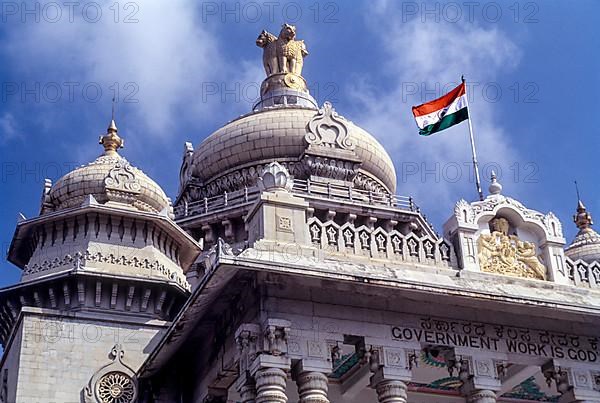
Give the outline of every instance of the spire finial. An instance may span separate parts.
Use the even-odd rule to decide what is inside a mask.
[[[104,155],[112,155],[117,154],[117,149],[124,147],[124,141],[118,134],[118,129],[115,122],[114,118],[115,114],[115,99],[113,96],[112,107],[111,122],[110,122],[105,135],[100,137],[99,143],[103,145],[105,150]]]
[[[502,189],[502,185],[497,181],[497,177],[495,171],[492,170],[491,175],[491,182],[488,189],[491,195],[498,195],[501,193]]]
[[[115,116],[115,98],[113,95],[112,104],[112,109],[111,118],[114,122]]]
[[[577,208],[577,212],[573,217],[574,221],[576,225],[581,231],[585,231],[590,229],[591,225],[593,225],[592,216],[587,210],[580,197],[580,194],[578,186],[577,181],[574,181],[576,189],[577,196],[578,202]]]

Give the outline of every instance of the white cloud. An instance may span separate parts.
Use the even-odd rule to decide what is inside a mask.
[[[168,138],[178,119],[200,119],[211,114],[221,101],[215,97],[204,102],[201,92],[204,83],[219,81],[228,68],[221,54],[222,43],[198,19],[198,3],[193,0],[180,0],[169,2],[155,0],[131,3],[100,1],[102,16],[96,24],[88,21],[94,17],[94,10],[89,10],[84,16],[82,3],[74,9],[74,21],[70,23],[66,7],[59,22],[53,24],[42,18],[40,23],[29,22],[13,24],[2,48],[13,69],[23,75],[38,80],[55,81],[61,83],[72,81],[81,83],[76,92],[75,102],[82,103],[81,88],[85,83],[98,83],[103,91],[101,101],[108,113],[113,92],[112,83],[118,83],[120,99],[117,109],[126,110],[135,114],[129,117],[141,130],[146,129],[145,135]],[[131,99],[138,99],[139,103],[122,104],[127,95]],[[56,105],[48,105],[49,114],[56,114]],[[118,22],[115,22],[115,5],[120,8]],[[124,20],[129,15],[138,23],[125,23]],[[136,4],[139,9],[129,7],[125,10],[125,4]],[[126,83],[136,83],[125,88]]]
[[[14,139],[22,137],[17,128],[17,123],[15,117],[10,113],[6,112],[0,119],[0,145]]]
[[[520,57],[520,50],[498,27],[484,28],[475,24],[423,23],[418,19],[401,23],[402,17],[385,2],[380,2],[367,17],[369,27],[379,37],[378,44],[383,47],[385,60],[378,73],[389,78],[373,87],[370,77],[358,82],[350,92],[361,107],[355,120],[370,130],[384,145],[394,160],[398,174],[398,193],[414,195],[424,208],[437,218],[444,219],[449,215],[451,206],[459,198],[476,198],[474,186],[466,176],[471,174],[471,167],[463,164],[471,160],[467,123],[465,123],[429,138],[420,138],[409,107],[435,98],[459,83],[462,73],[470,80],[482,83],[475,92],[471,109],[480,165],[495,163],[504,169],[504,175],[508,176],[509,166],[519,157],[510,145],[510,138],[502,128],[496,105],[482,99],[482,85],[496,81],[499,73],[516,67]],[[484,194],[487,187],[487,178],[483,178]],[[409,174],[411,169],[417,169],[419,173]],[[424,94],[423,89],[436,92]],[[462,176],[455,180],[459,170]]]

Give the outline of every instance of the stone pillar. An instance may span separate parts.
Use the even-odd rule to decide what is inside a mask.
[[[255,358],[249,367],[250,376],[255,380],[256,390],[255,403],[286,403],[288,400],[286,393],[287,374],[291,368],[291,359],[287,356],[288,348],[287,340],[289,332],[290,322],[285,320],[277,319],[267,319],[262,326],[262,346],[257,353],[251,356]],[[240,336],[245,335],[240,332]]]
[[[496,403],[497,399],[497,396],[495,392],[491,390],[474,390],[468,395],[466,399],[467,403]]]
[[[406,382],[410,381],[412,374],[411,370],[417,354],[411,350],[386,347],[373,347],[369,353],[369,363],[373,374],[370,379],[370,386],[375,389],[377,394],[379,403],[407,403],[407,386]]]
[[[397,380],[385,380],[385,379],[376,383],[375,388],[378,398],[378,403],[407,403],[407,385],[403,381]]]
[[[256,397],[257,393],[256,388],[256,384],[253,377],[248,374],[240,377],[236,385],[236,389],[240,396],[240,403],[256,403]]]
[[[256,383],[256,403],[287,403],[288,399],[286,393],[285,394],[287,376],[286,372],[279,368],[265,368],[257,371],[255,375]]]
[[[328,379],[326,375],[321,372],[309,371],[304,371],[299,374],[296,380],[298,387],[299,399],[299,403],[330,403],[327,395],[328,389]]]
[[[261,331],[260,325],[252,324],[242,324],[236,332],[235,337],[238,348],[238,354],[237,359],[239,362],[239,371],[240,375],[235,385],[241,399],[241,403],[256,403],[256,385],[255,380],[250,371],[251,365],[256,358],[258,353],[258,343]]]

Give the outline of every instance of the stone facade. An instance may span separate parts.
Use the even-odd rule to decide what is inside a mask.
[[[103,366],[112,362],[110,354],[115,345],[121,345],[124,352],[123,361],[133,368],[138,368],[148,354],[148,349],[153,347],[167,323],[159,321],[147,324],[119,323],[117,318],[106,317],[99,319],[93,316],[86,318],[84,314],[77,317],[66,319],[60,315],[53,315],[46,312],[32,310],[23,314],[19,327],[20,331],[20,345],[19,365],[8,371],[9,377],[14,377],[14,398],[7,401],[22,402],[46,402],[51,403],[82,402],[80,396],[87,397],[86,388],[96,372]],[[7,348],[19,350],[13,343]]]
[[[101,140],[106,152],[94,162],[68,174],[52,186],[48,180],[44,188],[40,217],[19,220],[7,258],[23,271],[20,284],[0,290],[0,337],[5,351],[0,366],[3,384],[0,395],[1,401],[6,403],[77,402],[88,403],[133,402],[138,400],[139,394],[136,371],[157,344],[186,299],[191,288],[184,274],[200,252],[200,245],[173,222],[170,203],[159,186],[117,154],[116,149],[123,144],[112,121],[106,134]]]
[[[306,48],[291,25],[285,24],[278,38],[263,30],[256,43],[263,49],[267,76],[254,111],[227,124],[195,147],[185,144],[175,209],[157,185],[116,153],[123,144],[113,120],[101,142],[106,152],[95,161],[44,187],[40,217],[19,220],[7,258],[24,271],[20,283],[0,290],[0,339],[5,350],[0,365],[0,402],[159,403],[185,402],[198,403],[359,403],[532,402],[600,402],[600,255],[590,215],[580,201],[575,219],[581,233],[566,250],[561,221],[552,213],[541,213],[502,193],[502,187],[492,174],[488,197],[478,202],[458,201],[439,235],[410,196],[395,196],[396,174],[390,158],[374,137],[337,113],[329,102],[318,109],[300,73]]]

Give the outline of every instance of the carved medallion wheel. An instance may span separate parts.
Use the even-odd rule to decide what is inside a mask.
[[[292,89],[298,90],[302,90],[304,87],[304,83],[300,77],[294,74],[290,73],[289,73],[284,76],[284,82],[286,86]]]
[[[124,373],[118,372],[110,372],[102,377],[98,382],[98,395],[102,403],[132,403],[135,396],[135,388],[132,379]]]

